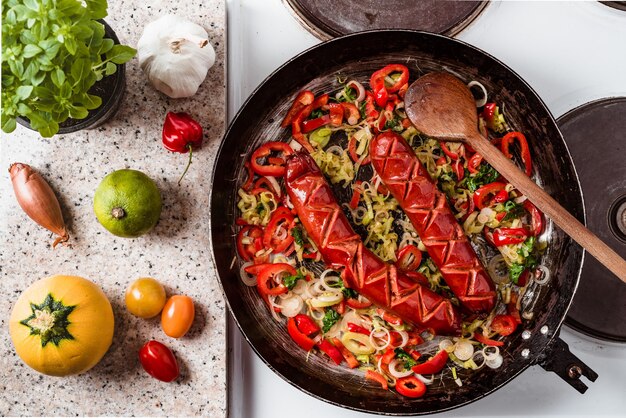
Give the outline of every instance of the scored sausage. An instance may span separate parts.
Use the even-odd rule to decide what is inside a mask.
[[[443,193],[439,190],[427,171],[420,162],[413,150],[403,137],[393,132],[385,132],[380,134],[371,142],[369,151],[373,167],[406,214],[420,237],[430,256],[438,267],[446,283],[458,298],[463,306],[473,312],[484,312],[492,310],[496,301],[496,294],[493,282],[485,270],[470,244],[468,239],[452,212]]]
[[[328,183],[316,163],[308,154],[297,153],[287,158],[285,182],[287,192],[303,226],[318,248],[326,264],[332,268],[340,270],[347,287],[352,288],[366,297],[375,304],[422,328],[432,328],[437,334],[458,334],[460,330],[460,317],[451,301],[431,291],[381,259],[365,247],[360,237],[353,229],[338,203]]]

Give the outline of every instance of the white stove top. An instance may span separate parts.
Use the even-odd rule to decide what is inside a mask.
[[[581,104],[595,99],[612,96],[626,96],[626,12],[613,9],[596,2],[492,2],[474,22],[456,37],[486,51],[510,66],[536,90],[556,117]],[[624,416],[626,409],[626,346],[594,340],[576,333],[565,326],[560,334],[573,353],[600,375],[594,384],[583,379],[590,389],[583,396],[554,374],[535,366],[495,393],[468,406],[452,411],[446,415],[470,417],[499,416]],[[280,0],[228,0],[229,118],[233,117],[250,93],[274,70],[293,56],[320,42],[300,25]],[[347,410],[325,403],[301,392],[272,372],[254,353],[231,320],[230,325],[230,416],[234,418],[304,418],[312,417],[362,418],[375,416]]]

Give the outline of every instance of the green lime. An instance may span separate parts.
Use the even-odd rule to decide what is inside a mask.
[[[162,207],[161,196],[156,184],[145,174],[137,170],[123,169],[111,173],[103,179],[96,190],[94,198],[94,211],[99,222],[111,233],[121,237],[132,238],[140,236],[148,232],[155,226],[159,219]]]

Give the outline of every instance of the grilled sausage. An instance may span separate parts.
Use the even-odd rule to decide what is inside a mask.
[[[496,295],[494,284],[477,257],[466,235],[451,211],[444,194],[440,191],[407,142],[398,134],[391,132],[380,133],[371,143],[369,151],[373,167],[411,221],[431,257],[440,270],[445,281],[464,307],[473,312],[489,312],[495,305]]]
[[[316,163],[308,154],[296,153],[287,159],[285,180],[286,190],[303,226],[316,244],[326,264],[332,268],[340,270],[346,285],[362,294],[375,304],[422,328],[431,328],[438,334],[458,334],[460,330],[460,318],[451,301],[422,286],[391,265],[385,262],[365,247],[359,235],[354,231],[335,198],[329,185]]]

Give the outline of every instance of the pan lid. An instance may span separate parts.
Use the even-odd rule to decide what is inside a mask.
[[[402,0],[387,0],[382,8],[380,2],[368,0],[336,0],[330,1],[308,0],[283,0],[287,7],[291,9],[296,17],[304,27],[317,37],[323,40],[355,32],[374,29],[409,29],[427,31],[452,36],[458,33],[476,18],[488,3],[486,0],[480,1]]]
[[[560,129],[571,153],[581,184],[587,217],[587,227],[622,257],[626,257],[626,120],[626,97],[617,97],[598,100],[580,106],[570,111],[557,120]],[[623,283],[593,257],[587,256],[584,261],[579,285],[565,323],[581,332],[601,339],[626,343],[626,284]]]

